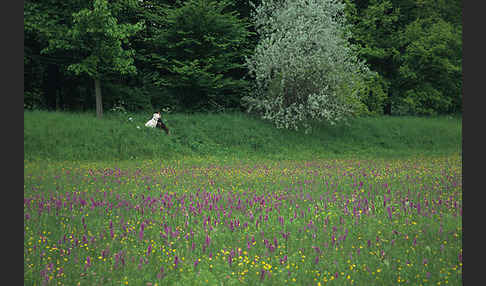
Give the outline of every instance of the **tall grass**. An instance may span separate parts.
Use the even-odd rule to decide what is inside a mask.
[[[461,152],[462,144],[461,119],[456,117],[370,117],[353,119],[347,124],[332,126],[325,124],[315,124],[312,134],[275,128],[269,123],[243,113],[221,114],[164,114],[163,118],[171,130],[171,135],[167,136],[162,130],[143,127],[152,114],[107,114],[100,120],[90,113],[79,113],[32,111],[25,111],[24,116],[24,159],[29,160],[72,160],[103,161],[145,159],[173,159],[187,156],[246,157],[277,159],[302,159],[358,156],[363,157],[395,157],[415,155],[441,155]]]

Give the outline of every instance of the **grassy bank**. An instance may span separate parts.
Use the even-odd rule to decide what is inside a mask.
[[[53,161],[109,161],[143,159],[173,159],[189,157],[248,158],[273,159],[307,159],[349,157],[390,157],[459,154],[462,147],[462,122],[460,118],[446,117],[423,118],[419,117],[374,117],[353,119],[348,125],[331,126],[324,124],[316,125],[312,134],[279,129],[275,128],[269,123],[242,113],[230,114],[164,114],[164,119],[171,130],[171,136],[166,136],[164,132],[144,127],[144,123],[150,118],[151,114],[107,114],[101,121],[90,113],[68,113],[64,112],[26,111],[24,115],[24,158],[28,161],[48,160]]]

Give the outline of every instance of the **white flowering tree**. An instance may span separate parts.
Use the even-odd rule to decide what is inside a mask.
[[[261,112],[263,118],[274,122],[277,127],[298,129],[304,127],[306,131],[310,131],[310,121],[323,120],[333,124],[356,112],[363,107],[358,93],[363,86],[363,79],[370,73],[364,63],[358,60],[357,53],[349,43],[349,28],[346,23],[344,13],[345,4],[338,0],[262,0],[260,5],[255,8],[252,19],[260,39],[252,56],[246,60],[250,75],[255,78],[255,85],[251,94],[244,98],[249,108]]]

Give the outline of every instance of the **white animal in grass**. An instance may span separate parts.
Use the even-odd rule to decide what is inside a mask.
[[[150,127],[155,128],[157,124],[158,119],[162,117],[161,116],[160,112],[155,112],[157,113],[154,113],[152,118],[148,121],[145,124],[146,127]]]

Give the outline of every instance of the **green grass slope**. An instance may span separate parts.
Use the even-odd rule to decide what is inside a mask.
[[[98,119],[91,113],[78,113],[35,111],[24,111],[24,159],[30,161],[44,160],[61,161],[71,160],[78,161],[103,161],[143,159],[175,159],[189,156],[214,157],[285,159],[309,159],[343,157],[399,157],[403,156],[461,154],[462,144],[462,119],[457,117],[368,117],[352,119],[348,124],[332,126],[323,123],[315,124],[312,134],[274,128],[270,123],[243,113],[221,114],[168,114],[162,116],[172,132],[168,137],[162,130],[143,127],[152,114],[106,114],[102,120]]]

